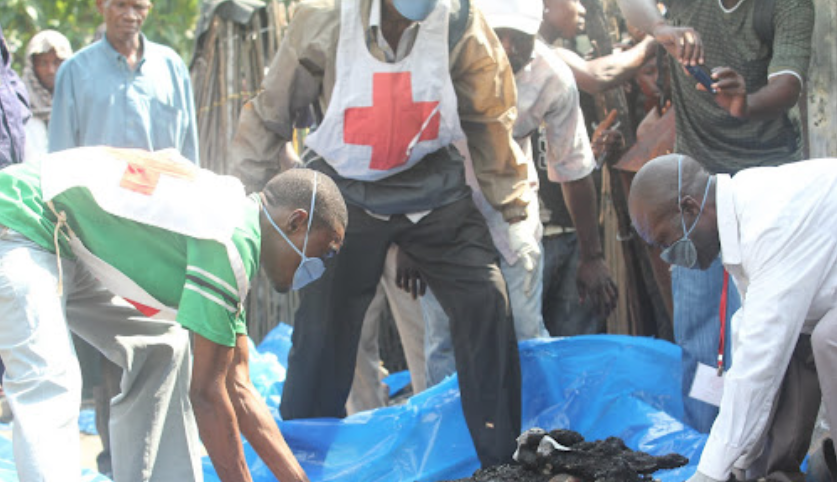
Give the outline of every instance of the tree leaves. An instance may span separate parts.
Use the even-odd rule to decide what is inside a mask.
[[[2,0],[5,4],[0,10],[0,24],[7,42],[15,57],[14,67],[18,72],[22,72],[23,58],[27,42],[38,32],[45,29],[55,29],[67,36],[74,50],[78,50],[92,42],[96,29],[103,21],[93,0]],[[192,54],[194,39],[194,30],[199,11],[199,0],[156,0],[142,30],[150,40],[169,46],[176,50],[188,65]]]

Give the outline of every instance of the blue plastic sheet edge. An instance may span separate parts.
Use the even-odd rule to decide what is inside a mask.
[[[589,440],[618,436],[632,448],[658,455],[675,452],[690,458],[690,464],[680,469],[654,474],[662,482],[682,482],[694,473],[707,437],[680,422],[683,410],[680,389],[680,348],[667,342],[646,338],[611,335],[597,335],[558,339],[526,341],[520,344],[522,383],[523,429],[538,426],[548,429],[566,428],[578,431]],[[408,400],[406,404],[360,413],[342,420],[330,419],[282,421],[278,411],[288,354],[291,346],[291,327],[281,325],[269,334],[258,350],[251,349],[251,375],[258,391],[266,397],[285,438],[313,482],[430,482],[467,477],[479,467],[462,413],[456,376]],[[245,452],[255,482],[276,480],[245,441]],[[210,462],[204,458],[206,482],[218,481]]]

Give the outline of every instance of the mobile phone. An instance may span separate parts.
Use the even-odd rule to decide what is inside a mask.
[[[710,92],[714,94],[718,92],[711,85],[715,82],[711,77],[711,71],[704,65],[698,65],[694,66],[688,65],[684,68],[702,85]]]

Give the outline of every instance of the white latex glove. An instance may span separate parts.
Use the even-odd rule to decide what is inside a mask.
[[[685,482],[723,482],[710,477],[697,471],[693,476]]]
[[[510,225],[509,230],[509,241],[510,247],[518,256],[518,262],[524,263],[522,264],[527,273],[524,283],[524,291],[527,296],[531,295],[534,286],[536,275],[535,269],[537,265],[537,261],[541,254],[540,246],[535,236],[535,231],[531,225],[523,220]]]

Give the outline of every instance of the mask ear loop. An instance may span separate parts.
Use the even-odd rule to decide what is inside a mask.
[[[259,203],[265,215],[269,222],[280,235],[290,246],[295,252],[303,256],[303,253],[296,247],[282,230],[276,224],[273,220],[266,208],[266,204],[262,202],[261,197],[259,199]]]
[[[681,222],[683,229],[684,237],[688,237],[696,226],[704,209],[708,196],[709,191],[712,181],[712,176],[709,176],[706,186],[700,210],[691,227],[687,231],[681,204],[680,204],[682,192],[682,162],[683,156],[681,155],[678,159],[678,206],[681,216]]]
[[[306,254],[307,250],[307,245],[310,235],[312,223],[314,215],[315,204],[316,200],[317,188],[317,184],[318,172],[316,171],[314,172],[313,189],[311,202],[311,206],[308,214],[309,218],[307,226],[307,232],[304,241],[301,255],[304,260],[308,258]]]

